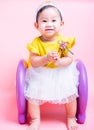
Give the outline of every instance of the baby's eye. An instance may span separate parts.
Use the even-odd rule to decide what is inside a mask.
[[[42,20],[42,22],[48,22],[46,20]]]
[[[53,18],[52,22],[56,22],[55,18],[54,20]]]

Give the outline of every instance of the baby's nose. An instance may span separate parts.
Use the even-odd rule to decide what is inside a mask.
[[[47,24],[47,26],[52,26],[52,22],[50,21],[48,21]]]

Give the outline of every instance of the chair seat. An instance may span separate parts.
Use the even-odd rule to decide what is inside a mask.
[[[88,83],[87,72],[85,66],[81,60],[76,60],[77,62],[77,69],[78,69],[80,73],[79,78],[79,84],[78,89],[79,97],[77,99],[77,112],[76,116],[77,118],[77,122],[80,124],[84,124],[86,119],[86,110],[88,98]],[[24,124],[26,123],[27,111],[27,102],[24,96],[24,91],[25,77],[27,66],[27,64],[25,60],[23,59],[21,59],[18,64],[17,68],[16,77],[16,91],[17,99],[18,115],[18,120],[20,124]]]

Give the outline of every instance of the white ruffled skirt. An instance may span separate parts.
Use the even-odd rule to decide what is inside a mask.
[[[68,67],[56,68],[50,68],[42,67],[34,68],[36,67],[31,67],[27,69],[25,81],[24,94],[26,99],[33,103],[36,103],[41,104],[46,102],[53,103],[58,104],[56,103],[62,104],[67,103],[73,100],[77,97],[78,97],[78,92],[79,76],[79,72],[76,67],[76,62],[73,62],[73,63],[67,66]]]

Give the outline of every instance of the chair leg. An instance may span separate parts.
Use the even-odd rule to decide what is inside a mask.
[[[83,63],[79,60],[77,60],[77,69],[78,69],[80,73],[79,78],[79,83],[78,90],[79,96],[77,100],[77,113],[76,118],[77,116],[77,122],[80,124],[84,124],[86,117],[86,111],[88,96],[88,81],[86,69]]]
[[[27,112],[27,105],[26,100],[24,96],[24,86],[25,80],[26,68],[26,64],[24,63],[27,63],[23,60],[20,60],[17,68],[16,77],[16,92],[17,96],[16,94],[17,100],[18,114],[18,120],[20,124],[24,124],[26,122]]]

